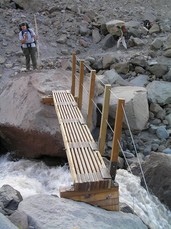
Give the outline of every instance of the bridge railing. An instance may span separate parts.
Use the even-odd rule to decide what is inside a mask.
[[[77,103],[80,110],[82,109],[83,95],[84,71],[86,67],[90,72],[90,85],[89,92],[88,105],[87,124],[90,129],[91,129],[92,124],[93,112],[94,100],[96,76],[96,72],[95,70],[91,70],[86,64],[85,66],[84,60],[78,60],[75,53],[73,53],[72,56],[72,75],[71,92],[75,99]],[[122,129],[122,124],[124,115],[124,111],[125,99],[121,98],[118,99],[118,100],[116,113],[114,127],[114,131],[112,144],[112,148],[110,160],[110,173],[112,177],[113,180],[115,180],[117,166],[118,160],[119,148],[119,144],[121,139]],[[103,156],[106,142],[106,137],[108,121],[108,118],[110,103],[111,85],[107,84],[105,85],[104,96],[104,100],[102,110],[101,123],[100,128],[99,139],[98,144],[99,142],[99,150],[102,156]],[[79,62],[79,79],[78,96],[76,96],[76,80],[77,62]]]

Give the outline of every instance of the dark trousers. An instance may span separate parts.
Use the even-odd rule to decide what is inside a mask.
[[[27,48],[23,48],[23,52],[25,56],[26,60],[26,69],[29,70],[30,70],[30,60],[32,61],[33,69],[36,69],[37,67],[37,63],[36,54],[37,50],[36,47],[29,47]]]

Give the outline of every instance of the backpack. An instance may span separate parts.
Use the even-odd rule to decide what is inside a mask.
[[[29,26],[27,22],[26,22],[19,24],[19,29],[21,33],[22,31],[22,37],[24,34],[24,32],[21,27],[22,27],[22,24],[25,24],[27,28],[27,30],[30,34],[32,37],[32,32],[30,31]],[[36,40],[34,39],[33,44],[34,42],[36,46]],[[22,50],[22,45],[21,48]]]
[[[28,27],[27,30],[30,34],[32,37],[32,33]],[[34,39],[33,43],[37,44],[36,43],[36,40]],[[22,31],[22,37],[24,35],[24,31]]]

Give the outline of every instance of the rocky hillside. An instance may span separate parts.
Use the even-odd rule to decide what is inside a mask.
[[[1,40],[0,47],[1,52],[0,61],[0,74],[3,75],[19,72],[23,64],[23,59],[18,40],[18,26],[20,22],[28,21],[31,27],[35,28],[34,14],[37,20],[40,50],[40,57],[43,62],[44,67],[47,66],[50,68],[55,67],[61,67],[61,61],[69,58],[74,49],[80,56],[85,58],[90,55],[95,56],[101,56],[103,53],[116,51],[116,46],[111,47],[108,51],[103,49],[106,32],[104,25],[107,22],[114,19],[122,20],[129,23],[130,34],[136,36],[143,38],[145,45],[142,47],[135,47],[128,50],[127,56],[132,55],[132,53],[141,53],[144,55],[148,55],[149,51],[149,46],[154,39],[158,35],[154,34],[151,36],[144,36],[140,31],[143,24],[143,20],[147,19],[153,22],[157,21],[160,25],[162,32],[159,36],[165,39],[170,29],[171,12],[169,12],[171,3],[167,0],[163,1],[147,1],[142,3],[140,0],[134,1],[107,1],[94,0],[84,1],[63,1],[54,0],[48,1],[26,1],[18,0],[14,1],[8,0],[0,0],[0,23],[1,29],[0,40]],[[122,58],[124,58],[125,49],[122,53]],[[159,55],[161,51],[159,48]]]

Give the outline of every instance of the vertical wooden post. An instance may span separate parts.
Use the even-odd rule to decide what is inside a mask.
[[[105,88],[104,99],[102,113],[100,129],[99,140],[99,150],[102,156],[104,154],[104,150],[105,146],[106,138],[107,125],[109,109],[110,95],[110,93],[111,85],[107,84],[106,83]]]
[[[82,108],[82,104],[83,92],[83,88],[84,74],[84,61],[82,60],[80,60],[80,72],[79,85],[79,89],[78,102],[78,106],[81,111]]]
[[[75,95],[75,81],[76,67],[76,55],[74,52],[72,55],[72,78],[71,93],[74,97]]]
[[[122,125],[124,114],[123,109],[125,102],[125,100],[123,99],[119,99],[118,102],[116,113],[115,123],[114,132],[112,147],[112,149],[110,161],[110,174],[112,178],[112,180],[115,180],[116,173],[118,160],[119,149],[119,145],[118,142],[120,142],[122,131]]]
[[[89,97],[88,111],[87,120],[87,124],[89,128],[90,130],[92,126],[93,107],[93,101],[94,97],[95,85],[96,72],[95,70],[91,70],[91,80],[90,84]]]

